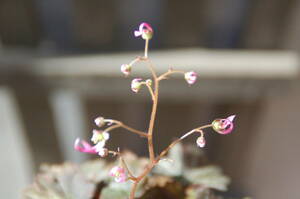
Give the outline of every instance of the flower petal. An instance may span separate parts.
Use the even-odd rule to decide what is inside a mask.
[[[74,145],[74,149],[81,152],[86,153],[96,154],[98,152],[95,149],[95,147],[90,145],[89,143],[83,140],[82,142],[78,137],[75,141]]]

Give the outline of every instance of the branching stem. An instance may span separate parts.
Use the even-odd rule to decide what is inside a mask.
[[[190,131],[185,134],[171,143],[171,144],[160,153],[156,159],[156,162],[158,162],[161,158],[165,156],[170,149],[172,148],[178,143],[190,135],[197,132],[202,134],[203,136],[203,132],[202,129],[209,128],[213,125],[210,125],[212,124],[208,125],[201,126]]]
[[[108,132],[113,130],[117,128],[123,128],[131,132],[141,136],[142,137],[148,138],[148,134],[144,132],[140,131],[128,126],[121,122],[116,120],[111,120],[111,123],[114,123],[115,125],[109,127],[104,130],[104,131]]]
[[[175,73],[184,74],[185,72],[180,70],[176,70],[170,69],[165,73],[164,73],[158,77],[158,81],[160,81],[164,79],[167,79],[168,76]]]

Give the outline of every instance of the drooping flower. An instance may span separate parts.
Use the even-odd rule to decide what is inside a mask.
[[[151,26],[147,23],[143,22],[145,23],[141,23],[139,27],[139,30],[135,30],[134,33],[135,37],[137,37],[141,36],[144,40],[148,40],[152,38],[153,34],[153,30]]]
[[[95,123],[98,127],[102,127],[105,123],[105,119],[102,117],[98,117],[94,120]]]
[[[132,80],[131,85],[131,90],[136,93],[138,92],[141,87],[142,83],[141,81],[143,80],[140,78],[136,78]]]
[[[81,152],[85,153],[96,154],[97,152],[95,146],[90,145],[89,143],[83,140],[80,140],[78,137],[75,141],[74,145],[74,149]]]
[[[95,146],[100,147],[104,147],[106,142],[109,138],[110,137],[108,132],[96,130],[94,128],[93,133],[93,135],[91,139],[91,140],[94,144],[98,144]]]
[[[205,138],[203,137],[205,136],[201,136],[197,138],[196,142],[199,147],[203,148],[205,146],[206,142]]]
[[[125,182],[127,179],[127,177],[126,172],[124,168],[119,166],[116,166],[112,168],[109,173],[110,176],[114,177],[114,180],[119,183]]]
[[[191,72],[186,72],[184,76],[186,81],[187,81],[187,83],[191,85],[195,83],[197,79],[197,73],[193,71],[189,71]]]
[[[128,76],[130,74],[132,67],[131,65],[127,64],[122,64],[121,67],[121,71],[124,75]]]
[[[235,115],[232,115],[230,116],[225,119],[217,119],[212,122],[212,127],[217,133],[222,134],[227,134],[231,133],[234,127],[233,121],[235,117]]]

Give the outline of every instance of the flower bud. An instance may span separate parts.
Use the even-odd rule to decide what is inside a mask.
[[[194,84],[197,79],[197,73],[193,72],[195,71],[189,71],[191,72],[186,72],[184,76],[186,81],[187,81],[187,83],[191,85]]]
[[[136,93],[138,92],[141,87],[142,83],[141,80],[143,79],[140,78],[136,78],[132,80],[131,85],[131,90]]]
[[[227,134],[231,133],[234,127],[233,121],[235,117],[235,115],[231,115],[233,116],[230,116],[225,119],[217,119],[212,122],[212,127],[217,133],[222,134]]]
[[[95,124],[99,127],[103,127],[101,126],[105,125],[105,119],[102,117],[98,117],[94,120]]]
[[[147,85],[150,86],[152,85],[152,80],[151,79],[147,79],[146,82]]]
[[[128,76],[130,74],[132,67],[131,65],[127,64],[122,64],[121,67],[121,71],[124,75]]]
[[[206,142],[205,138],[203,137],[205,136],[201,136],[197,138],[196,142],[199,147],[203,148],[205,146]]]

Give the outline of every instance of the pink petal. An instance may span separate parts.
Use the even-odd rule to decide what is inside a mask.
[[[144,28],[145,28],[151,32],[153,32],[153,30],[151,26],[147,23],[144,22],[140,24],[139,29],[140,32],[143,32]]]
[[[140,30],[135,30],[134,32],[134,36],[137,37],[141,36],[143,33],[144,29],[149,30],[147,31],[153,32],[153,30],[151,26],[147,23],[144,22],[140,24],[139,29]]]
[[[97,153],[94,147],[89,144],[89,143],[85,141],[81,141],[78,137],[75,141],[74,145],[74,149],[81,152],[86,153],[96,154]]]
[[[234,118],[235,120],[236,115],[232,115],[226,118],[228,119],[228,120],[232,122],[233,122]]]

